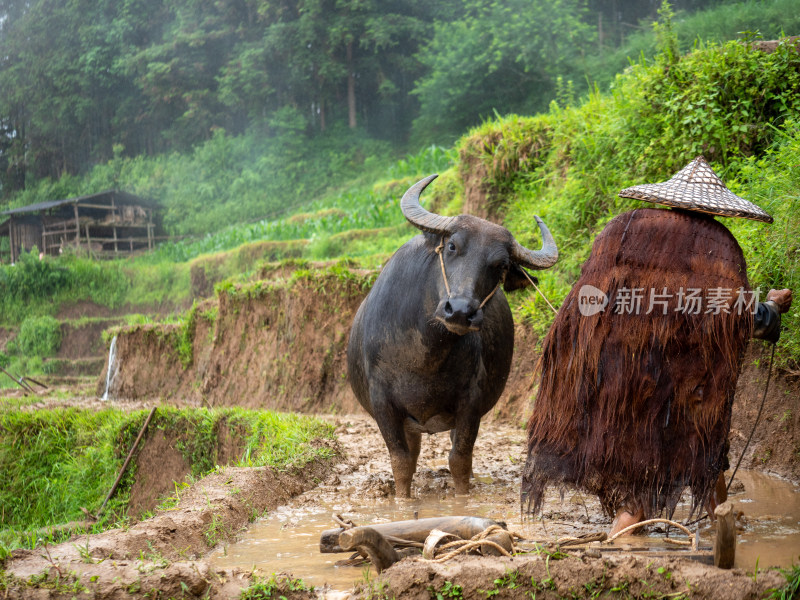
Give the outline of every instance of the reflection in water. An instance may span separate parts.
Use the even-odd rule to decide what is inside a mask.
[[[326,501],[327,493],[317,502],[313,491],[306,494],[304,503],[280,508],[251,526],[241,540],[213,553],[212,564],[218,568],[257,568],[266,573],[285,571],[317,587],[327,583],[335,589],[347,590],[362,579],[363,567],[335,567],[334,562],[347,558],[350,554],[320,554],[318,537],[323,530],[333,528],[332,513],[339,513],[360,525],[412,519],[416,511],[419,518],[458,515],[485,517],[508,522],[510,529],[530,539],[553,539],[558,536],[608,530],[608,519],[603,519],[597,502],[586,496],[589,522],[581,525],[549,521],[546,536],[539,522],[522,521],[517,503],[498,503],[499,498],[516,497],[519,482],[492,482],[491,478],[477,474],[476,483],[470,497],[427,495],[409,500],[352,498],[347,488],[339,490],[336,502]],[[730,497],[737,510],[745,512],[746,529],[739,532],[736,566],[752,572],[757,560],[760,570],[769,566],[789,566],[800,554],[800,490],[787,481],[752,471],[740,471],[736,477],[746,486],[744,491]],[[707,547],[713,542],[714,528],[704,521],[700,533],[703,547]],[[552,505],[583,502],[581,497],[567,495],[564,501],[553,491]],[[662,534],[653,534],[653,547],[661,546]],[[635,537],[620,541],[636,540],[636,545],[641,546],[645,538]],[[685,520],[679,507],[675,520]]]

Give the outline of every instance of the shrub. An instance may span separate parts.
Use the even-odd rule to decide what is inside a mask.
[[[27,317],[21,325],[17,339],[18,349],[24,355],[30,357],[41,357],[54,355],[61,346],[61,331],[59,321],[50,316]]]

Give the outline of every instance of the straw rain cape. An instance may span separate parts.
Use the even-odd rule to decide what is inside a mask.
[[[664,510],[670,515],[687,485],[693,494],[692,511],[706,502],[720,473],[726,466],[732,403],[742,354],[752,329],[753,315],[749,310],[733,310],[738,289],[749,290],[744,257],[734,236],[715,219],[695,212],[646,208],[619,215],[598,235],[580,277],[562,305],[543,344],[540,385],[528,426],[528,459],[523,473],[522,502],[538,513],[547,484],[573,484],[597,495],[609,515],[622,508],[651,516]],[[716,289],[732,290],[732,296],[716,314],[704,304],[697,314],[681,309],[688,299],[678,292],[697,289],[704,299]],[[591,285],[608,298],[604,310],[585,316],[581,310],[581,289]],[[618,311],[621,295],[634,288],[643,290],[640,310]],[[651,292],[659,295],[659,303],[647,314]]]

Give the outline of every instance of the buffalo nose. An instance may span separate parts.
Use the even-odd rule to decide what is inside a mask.
[[[465,298],[450,298],[445,303],[443,307],[443,314],[445,322],[464,327],[475,327],[479,326],[482,320],[482,316],[479,303]]]

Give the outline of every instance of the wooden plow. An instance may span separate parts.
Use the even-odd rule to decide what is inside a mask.
[[[464,516],[440,517],[408,520],[361,527],[334,514],[334,520],[340,527],[323,531],[320,538],[320,553],[353,553],[350,558],[336,564],[355,566],[371,562],[379,573],[406,556],[417,556],[424,560],[443,562],[465,553],[499,556],[564,553],[599,558],[607,554],[630,553],[655,558],[684,558],[728,569],[733,567],[736,545],[735,512],[731,503],[727,502],[718,506],[715,512],[718,528],[713,547],[702,547],[697,532],[693,533],[680,524],[664,519],[654,519],[643,523],[663,522],[679,529],[686,534],[688,539],[664,538],[643,538],[630,543],[615,545],[615,539],[626,530],[610,539],[602,532],[550,540],[526,540],[508,530],[505,523],[483,518]]]

